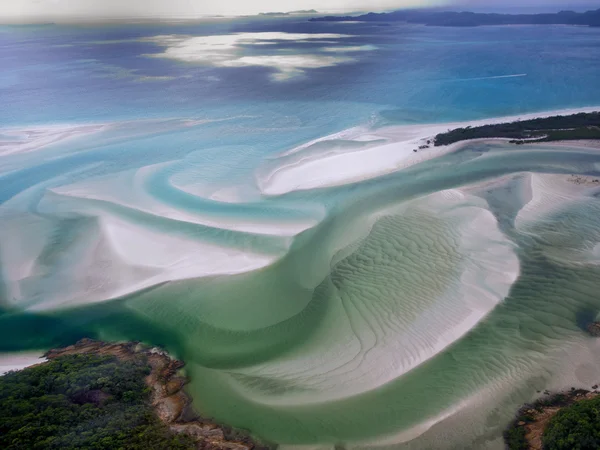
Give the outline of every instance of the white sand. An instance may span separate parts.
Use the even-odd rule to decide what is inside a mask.
[[[575,148],[596,149],[600,149],[600,140],[569,140],[565,141],[549,142],[545,142],[542,144],[546,147],[558,147]]]
[[[423,197],[383,213],[381,223],[357,251],[362,257],[341,261],[334,269],[347,276],[347,281],[334,291],[334,303],[321,328],[301,349],[275,361],[255,366],[245,371],[247,375],[281,379],[303,389],[271,395],[267,390],[250,393],[253,401],[271,405],[292,405],[320,403],[362,394],[380,387],[398,378],[441,352],[459,339],[475,326],[506,297],[520,270],[514,246],[498,229],[495,217],[485,207],[485,202],[454,189]],[[409,240],[403,236],[414,223],[423,223],[423,232],[421,241]],[[434,223],[439,219],[447,225],[441,227]]]
[[[4,128],[0,129],[0,156],[6,156],[21,153],[31,152],[50,145],[76,137],[83,136],[99,132],[105,129],[107,125],[91,124],[89,125],[51,125],[26,128]]]
[[[479,120],[467,122],[398,126],[389,127],[371,132],[363,127],[355,127],[308,143],[280,154],[281,164],[269,162],[267,172],[264,167],[256,172],[257,184],[264,195],[280,195],[298,190],[322,188],[354,183],[388,174],[411,166],[432,158],[451,152],[464,145],[464,141],[449,146],[433,147],[419,150],[418,147],[433,139],[436,134],[452,129],[470,126],[477,126],[569,114],[598,111],[600,107],[591,107],[576,109],[568,109]],[[302,153],[318,142],[330,141],[340,139],[367,142],[385,138],[388,143],[371,146],[365,149],[332,154],[327,151],[320,155],[313,153],[302,159]],[[300,154],[300,159],[290,163],[286,157],[292,154]]]
[[[247,248],[226,247],[180,233],[167,233],[152,229],[144,224],[137,224],[100,210],[89,207],[84,211],[90,214],[90,219],[79,224],[77,229],[72,229],[73,237],[53,254],[53,258],[42,257],[44,249],[53,244],[52,224],[41,218],[24,214],[5,219],[0,234],[2,241],[8,243],[0,248],[2,263],[10,261],[9,265],[3,264],[3,277],[6,283],[7,297],[14,306],[29,310],[47,310],[105,301],[170,281],[243,273],[266,267],[283,255],[275,253],[259,253]]]
[[[221,215],[182,209],[161,201],[150,196],[145,189],[145,182],[155,171],[165,167],[168,163],[142,167],[135,171],[124,172],[74,184],[51,189],[49,191],[64,197],[82,200],[97,200],[123,206],[148,213],[158,217],[165,217],[173,220],[203,225],[221,229],[267,235],[287,237],[294,236],[317,225],[324,216],[326,212],[321,208],[314,207],[312,211],[306,213],[306,217],[293,220],[278,219],[272,220],[261,218],[254,214],[250,214],[246,217]],[[232,187],[230,191],[224,190],[213,191],[207,199],[219,200],[222,196],[226,202],[234,202],[236,190]],[[209,187],[206,192],[211,192]]]
[[[596,186],[587,184],[576,184],[572,179],[572,175],[556,174],[548,174],[528,173],[529,181],[531,188],[531,200],[527,202],[519,212],[515,220],[515,227],[522,228],[534,223],[551,213],[559,210],[566,205],[573,202],[582,200],[584,197],[600,190],[600,185]]]

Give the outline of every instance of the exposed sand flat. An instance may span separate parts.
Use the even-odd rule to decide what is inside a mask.
[[[418,199],[384,213],[364,242],[350,255],[335,265],[331,276],[335,290],[331,293],[336,305],[319,333],[300,350],[277,360],[275,364],[258,365],[239,374],[238,379],[243,381],[245,376],[280,380],[299,388],[271,395],[268,388],[250,392],[251,400],[271,405],[293,405],[325,402],[362,394],[391,382],[438,354],[467,333],[505,297],[519,274],[519,262],[514,252],[514,247],[497,228],[496,220],[479,199],[451,189]],[[316,342],[328,342],[325,347]]]
[[[600,184],[593,181],[598,177],[577,176],[558,174],[546,174],[530,173],[528,176],[531,189],[531,199],[525,204],[516,217],[515,222],[515,227],[520,228],[525,227],[540,220],[549,214],[558,210],[566,205],[576,201],[582,200],[586,197],[596,192],[600,191]]]
[[[83,136],[103,131],[108,125],[51,125],[34,127],[21,129],[13,128],[0,128],[0,156],[4,156],[35,151],[39,149],[71,138]]]
[[[229,217],[225,214],[211,214],[207,211],[199,211],[200,205],[194,210],[173,205],[154,197],[147,190],[148,179],[164,168],[168,168],[169,163],[143,167],[135,171],[123,172],[105,177],[51,189],[50,191],[63,197],[83,200],[95,200],[123,206],[157,216],[190,223],[203,225],[220,229],[276,236],[294,236],[314,226],[321,220],[325,213],[321,208],[315,207],[310,211],[306,211],[304,217],[291,220],[285,218],[285,214],[281,214],[282,218],[269,220],[256,214],[243,216]],[[227,191],[220,190],[212,194],[216,201],[220,196],[227,195]],[[198,192],[190,193],[190,202],[193,203]],[[168,187],[177,190],[170,180],[166,180]],[[232,200],[230,196],[226,199]]]
[[[184,117],[178,117],[163,119],[141,119],[117,122],[109,122],[97,124],[58,124],[36,125],[17,127],[0,127],[0,156],[12,156],[36,151],[55,144],[60,144],[74,138],[90,136],[96,134],[93,140],[82,142],[78,150],[84,150],[99,144],[108,144],[123,139],[130,139],[136,137],[180,128],[193,127],[215,122],[221,122],[243,118],[249,116],[238,116],[210,119],[203,119]]]
[[[587,148],[596,149],[600,150],[600,140],[568,140],[564,141],[548,142],[543,142],[542,145],[549,147],[572,148]]]
[[[24,352],[20,353],[0,353],[0,375],[3,375],[9,371],[18,370],[46,361],[46,359],[42,358],[43,352]]]
[[[452,129],[469,126],[473,127],[477,126],[584,112],[598,111],[600,107],[560,110],[463,122],[385,127],[375,131],[359,127],[352,128],[308,143],[282,153],[278,160],[270,161],[256,172],[257,184],[264,195],[280,195],[294,191],[329,187],[358,182],[394,172],[453,151],[462,146],[465,142],[460,142],[447,146],[433,147],[433,140],[436,134]],[[340,151],[340,140],[345,142],[346,151]],[[363,145],[352,148],[349,142],[361,143]],[[426,145],[430,148],[421,148]]]
[[[239,273],[260,269],[272,263],[281,255],[255,252],[247,249],[229,248],[178,233],[163,233],[104,212],[71,223],[62,242],[50,233],[38,235],[34,228],[47,228],[53,225],[33,216],[29,222],[24,216],[16,216],[12,222],[5,220],[1,235],[3,241],[10,240],[11,244],[3,247],[1,254],[4,270],[4,277],[10,303],[23,308],[38,311],[106,301],[166,282],[187,279]],[[28,238],[28,233],[10,233],[17,227],[22,227],[29,223],[33,226],[31,235],[37,237],[32,242]]]
[[[370,179],[397,171],[452,151],[455,147],[451,146],[431,148],[414,152],[422,143],[423,139],[416,139],[411,136],[406,140],[400,140],[375,146],[371,145],[367,149],[333,154],[313,155],[293,164],[284,164],[264,174],[259,172],[257,179],[258,186],[265,195],[281,195],[293,191],[338,186]],[[421,133],[409,131],[409,135]],[[385,140],[385,136],[378,140]]]

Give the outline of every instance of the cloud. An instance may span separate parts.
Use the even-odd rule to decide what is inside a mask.
[[[168,58],[190,63],[204,64],[216,67],[239,67],[256,66],[272,68],[276,72],[271,76],[274,81],[283,81],[295,77],[303,75],[307,69],[325,68],[356,61],[355,58],[344,55],[329,55],[320,53],[274,54],[268,54],[256,55],[256,50],[284,42],[290,42],[299,43],[328,41],[333,42],[352,37],[348,35],[327,33],[314,34],[273,32],[260,32],[256,33],[242,33],[226,35],[198,36],[164,35],[143,39],[143,41],[152,42],[165,48],[164,52],[148,55],[154,57]],[[367,46],[344,47],[325,47],[322,51],[340,53],[372,50],[375,47]],[[244,49],[250,46],[254,47],[252,56],[244,55]]]
[[[232,15],[255,14],[268,11],[280,11],[283,3],[279,0],[256,0],[251,2],[240,0],[221,0],[217,1],[203,0],[0,0],[0,20],[10,20],[47,19],[100,20],[110,18],[197,18],[202,16],[219,14]],[[408,7],[428,7],[448,0],[286,0],[283,10],[315,9],[321,12],[334,12],[356,10],[378,10]]]
[[[314,55],[265,55],[263,56],[248,56],[239,58],[225,63],[224,66],[231,67],[256,66],[269,67],[276,69],[278,72],[272,75],[272,79],[276,81],[283,81],[304,74],[305,69],[312,69],[329,67],[345,63],[354,62],[355,58],[334,56]]]

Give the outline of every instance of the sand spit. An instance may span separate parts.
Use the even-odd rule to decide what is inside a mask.
[[[337,139],[328,142],[321,140],[301,149],[285,153],[280,160],[271,161],[256,172],[257,185],[263,194],[271,196],[284,194],[295,191],[339,186],[358,182],[395,172],[455,150],[456,146],[440,147],[433,147],[431,135],[438,129],[427,126],[410,127],[401,127],[388,130],[369,131],[367,136],[359,135],[344,136],[342,143]],[[320,147],[320,152],[313,151],[316,146]]]
[[[262,193],[269,196],[280,195],[295,191],[330,187],[359,182],[392,173],[457,150],[470,141],[463,141],[447,146],[433,147],[434,135],[448,130],[463,127],[471,127],[562,115],[598,111],[600,107],[578,108],[485,119],[466,122],[396,126],[385,127],[377,130],[370,130],[364,127],[357,127],[342,131],[307,143],[282,153],[275,159],[270,161],[256,171],[257,184]]]

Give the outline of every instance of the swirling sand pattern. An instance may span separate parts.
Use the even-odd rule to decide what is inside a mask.
[[[35,350],[38,341],[25,339],[28,328],[14,324],[46,323],[39,335],[54,333],[53,319],[109,339],[142,338],[164,345],[186,359],[199,410],[286,446],[370,448],[502,448],[498,437],[514,406],[545,387],[595,382],[598,345],[585,337],[580,328],[583,318],[594,317],[600,307],[599,227],[598,186],[573,184],[568,174],[596,175],[600,168],[600,151],[590,147],[512,146],[501,141],[471,143],[413,152],[430,134],[448,125],[369,129],[359,127],[268,156],[249,147],[196,149],[191,143],[206,123],[185,119],[175,119],[7,133],[20,136],[13,149],[3,149],[0,260],[5,327]],[[175,134],[188,144],[171,145]]]

